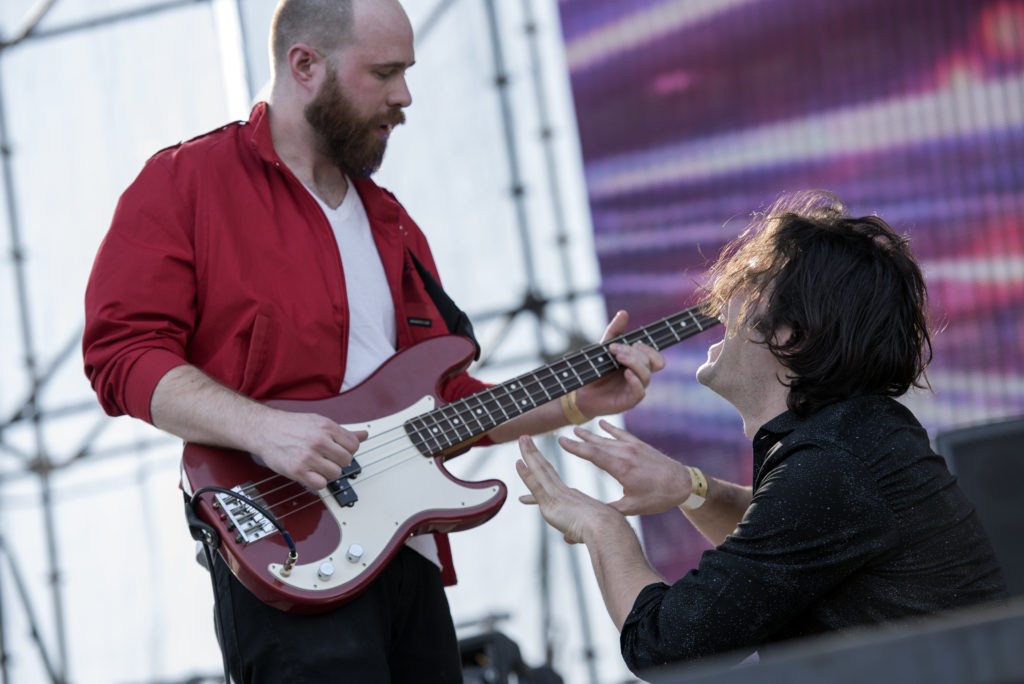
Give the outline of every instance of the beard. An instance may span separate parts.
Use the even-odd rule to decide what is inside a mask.
[[[320,139],[321,152],[331,159],[340,170],[352,177],[369,177],[380,167],[386,148],[388,136],[393,128],[405,122],[404,112],[398,107],[393,107],[384,114],[365,117],[360,114],[348,96],[342,91],[333,69],[329,69],[322,85],[313,100],[308,103],[304,110],[305,118]]]

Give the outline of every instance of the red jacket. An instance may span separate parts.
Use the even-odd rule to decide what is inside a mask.
[[[152,423],[149,404],[156,384],[171,368],[190,362],[229,387],[253,398],[321,399],[338,393],[344,375],[348,335],[347,296],[338,247],[330,226],[317,203],[273,150],[266,104],[259,103],[249,118],[156,153],[121,197],[111,225],[96,258],[85,297],[86,325],[83,340],[85,370],[105,411],[112,415],[128,414]],[[398,349],[449,332],[410,261],[408,248],[436,275],[436,268],[425,237],[394,196],[369,180],[355,180],[388,279],[395,308]],[[486,385],[463,373],[442,388],[447,402],[483,389]]]

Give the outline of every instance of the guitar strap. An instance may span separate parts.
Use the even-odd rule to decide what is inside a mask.
[[[472,341],[476,350],[473,360],[480,360],[481,348],[474,334],[473,327],[469,318],[454,302],[447,294],[429,271],[422,264],[411,250],[407,248],[408,252],[428,294],[441,314],[446,326],[450,333],[463,336]]]

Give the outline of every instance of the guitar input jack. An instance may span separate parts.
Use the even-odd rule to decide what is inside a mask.
[[[289,577],[292,569],[297,561],[298,553],[291,549],[280,571],[280,575],[283,577]]]

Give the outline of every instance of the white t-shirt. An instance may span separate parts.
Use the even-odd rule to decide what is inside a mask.
[[[368,377],[396,351],[396,326],[393,302],[383,266],[373,238],[367,215],[358,194],[350,183],[342,203],[333,209],[314,194],[332,228],[340,252],[348,300],[349,316],[349,335],[345,374],[341,387],[342,391],[348,390]]]
[[[341,387],[342,391],[348,390],[368,377],[396,351],[396,325],[393,301],[381,259],[373,238],[367,215],[357,191],[349,179],[348,189],[342,202],[337,208],[331,208],[314,193],[310,193],[320,205],[332,228],[341,256],[349,308],[349,335],[345,374]],[[406,544],[440,566],[437,548],[433,535],[412,536]]]

